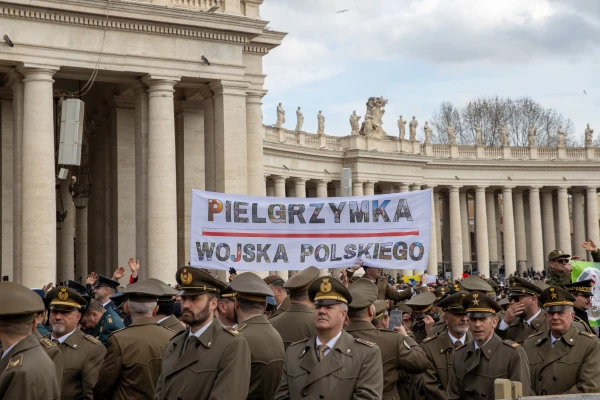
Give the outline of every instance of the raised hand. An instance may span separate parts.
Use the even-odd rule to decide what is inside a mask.
[[[131,273],[134,278],[137,278],[139,272],[140,264],[138,259],[136,263],[135,259],[132,257],[128,259],[128,264],[131,270]]]

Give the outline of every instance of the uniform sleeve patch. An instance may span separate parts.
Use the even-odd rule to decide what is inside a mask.
[[[372,347],[376,344],[373,342],[372,342],[362,339],[358,338],[354,339],[359,343],[363,344],[370,347]]]
[[[503,342],[504,344],[513,348],[516,348],[520,346],[518,343],[508,340],[504,340]]]
[[[86,339],[95,344],[100,344],[101,342],[96,338],[90,335],[87,335],[86,333],[85,337]]]
[[[39,341],[41,345],[42,345],[47,348],[56,347],[57,345],[50,340],[46,338],[41,338]]]
[[[437,332],[435,336],[429,336],[425,338],[422,342],[423,343],[429,342],[430,341],[436,338],[438,334]]]
[[[238,325],[235,329],[237,333],[241,332],[247,325],[248,324],[240,324],[242,325]]]
[[[594,338],[597,336],[591,333],[585,332],[580,331],[579,333],[582,335],[592,338]]]
[[[21,366],[23,361],[23,354],[19,354],[11,358],[8,363],[7,370],[13,368]]]
[[[535,336],[540,335],[544,333],[544,331],[538,331],[540,332],[536,332],[528,336],[528,338],[534,337]]]
[[[224,327],[224,330],[231,334],[231,335],[235,336],[239,334],[239,332],[237,330]]]

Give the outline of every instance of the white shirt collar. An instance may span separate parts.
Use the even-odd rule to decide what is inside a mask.
[[[1,359],[3,359],[10,351],[17,343],[18,345],[18,342],[14,344],[8,348],[4,351],[3,352],[1,357],[0,358]]]
[[[198,330],[197,332],[193,333],[192,333],[191,329],[190,332],[189,337],[194,336],[195,336],[198,338],[207,330],[209,326],[213,323],[214,319],[213,320]]]
[[[555,342],[560,340],[561,338],[562,337],[556,338],[554,337],[552,333],[550,333],[551,343],[551,345],[554,345]]]
[[[167,316],[157,321],[158,324],[159,322],[159,324],[169,318],[171,316]]]
[[[463,345],[466,343],[467,336],[466,332],[460,339],[456,339],[449,331],[448,334],[451,340],[453,346],[457,342],[455,341],[460,340]]]
[[[61,344],[70,336],[74,333],[76,329],[74,329],[74,330],[69,333],[68,333],[64,335],[59,338],[54,338],[56,337],[51,336],[52,339],[54,339],[58,340]]]
[[[328,354],[329,350],[333,349],[335,345],[341,336],[343,330],[341,330],[337,335],[328,342],[326,344],[328,348],[329,349],[324,352],[325,355]],[[322,343],[318,337],[317,335],[316,338],[316,343],[317,347],[322,344]]]
[[[530,326],[531,324],[531,323],[541,312],[541,308],[536,314],[526,321]]]
[[[493,332],[488,339],[483,345],[482,347],[489,342],[494,335]],[[473,340],[475,348],[476,351],[477,349],[481,347],[479,346],[478,345],[478,344],[476,340]]]
[[[112,300],[108,299],[110,300],[108,301],[107,302],[102,304],[104,308],[105,306],[106,308],[106,305],[110,303]]]

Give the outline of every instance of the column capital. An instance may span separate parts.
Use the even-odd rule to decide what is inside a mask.
[[[597,191],[598,187],[596,186],[586,186],[586,191],[588,192]]]
[[[365,180],[364,185],[372,187],[374,187],[375,183],[376,182],[370,181],[366,181]]]
[[[130,88],[133,90],[136,95],[146,95],[147,97],[148,91],[148,87],[143,83],[141,79],[136,80],[130,84]]]
[[[4,86],[10,88],[11,88],[16,84],[22,84],[24,79],[23,75],[14,68],[12,68],[5,76],[4,82]]]
[[[476,192],[481,192],[485,193],[487,188],[489,187],[484,185],[478,185],[480,186],[476,186],[475,189]]]
[[[204,104],[203,101],[185,100],[175,101],[175,110],[176,114],[185,113],[200,113],[203,109]]]
[[[288,179],[284,176],[280,175],[271,175],[271,179],[275,182],[285,182],[285,180]]]
[[[267,90],[248,90],[246,93],[247,98],[247,102],[252,103],[257,103],[262,104],[262,98],[267,94]]]
[[[142,79],[143,83],[149,87],[148,92],[151,97],[154,92],[174,92],[174,86],[180,81],[181,77],[176,76],[150,75],[145,75]]]
[[[449,191],[454,192],[458,192],[462,187],[463,186],[455,185],[450,185],[448,189]]]
[[[529,185],[529,187],[528,187],[530,191],[533,190],[537,190],[538,192],[544,187],[540,185]]]
[[[567,191],[569,187],[567,186],[558,186],[557,190],[560,192],[567,192]]]
[[[294,177],[293,179],[296,184],[305,184],[307,180],[306,178],[298,177]]]
[[[22,81],[25,82],[37,81],[54,82],[53,78],[54,74],[58,71],[59,67],[47,65],[21,64],[17,69],[24,77]]]
[[[109,104],[111,111],[117,108],[124,109],[135,109],[135,102],[133,97],[129,96],[114,95],[109,97],[108,102],[108,106]]]
[[[502,188],[502,192],[507,191],[508,191],[512,192],[515,187],[514,185],[504,185]]]
[[[214,96],[227,95],[245,97],[247,96],[246,92],[249,86],[249,83],[244,81],[232,81],[218,80],[220,81],[215,81],[209,84],[210,89],[214,92]]]

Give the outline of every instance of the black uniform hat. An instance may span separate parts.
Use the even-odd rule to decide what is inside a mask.
[[[234,292],[234,297],[238,297],[249,301],[265,303],[268,296],[274,296],[273,291],[266,282],[257,275],[251,272],[247,272],[238,275],[233,279],[229,286]]]
[[[208,292],[218,293],[226,287],[226,284],[211,275],[207,272],[201,269],[192,267],[181,267],[176,273],[176,279],[181,289],[179,293],[180,296],[190,296],[202,294]]]
[[[313,301],[316,306],[324,306],[339,303],[343,303],[348,304],[352,302],[352,296],[350,293],[342,283],[335,279],[330,277],[319,277],[309,286],[308,293],[310,300]]]
[[[542,292],[538,298],[539,302],[542,303],[543,308],[548,312],[558,312],[573,306],[575,299],[573,295],[566,290],[559,287],[549,287]]]
[[[588,297],[592,297],[592,291],[594,284],[592,280],[588,279],[589,280],[584,280],[568,284],[563,285],[568,292],[574,295],[582,295]]]
[[[76,291],[68,287],[63,286],[54,288],[47,293],[46,297],[49,302],[49,310],[58,310],[65,311],[80,310],[89,303],[83,296]]]
[[[310,266],[291,277],[287,280],[283,286],[291,292],[303,292],[308,290],[308,288],[319,276],[320,270],[313,266]]]
[[[458,292],[451,295],[447,296],[443,299],[436,305],[440,308],[445,312],[449,312],[455,314],[462,314],[467,313],[462,305],[462,301],[468,292],[462,291],[464,292]]]
[[[88,291],[86,287],[78,282],[73,280],[67,280],[64,282],[64,286],[68,287],[74,290],[80,294],[88,294]]]
[[[352,297],[352,302],[348,305],[349,309],[357,310],[361,310],[371,306],[377,299],[378,290],[376,285],[368,279],[359,279],[353,283],[349,286],[348,290]]]
[[[509,281],[511,291],[508,297],[527,296],[538,296],[542,291],[542,289],[534,284],[529,282],[523,278],[517,277],[511,277]]]
[[[483,293],[473,292],[466,294],[462,301],[462,305],[466,312],[468,318],[483,318],[494,315],[502,309],[498,303],[490,297]]]
[[[119,286],[120,284],[119,282],[102,275],[98,275],[97,279],[94,286],[97,287],[109,287],[116,290]]]

